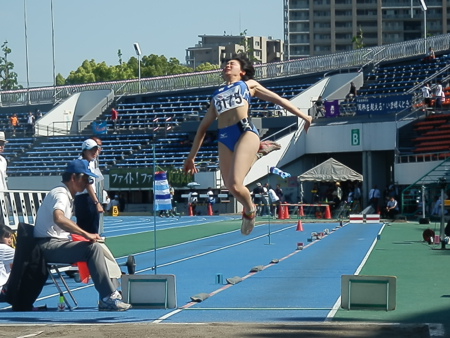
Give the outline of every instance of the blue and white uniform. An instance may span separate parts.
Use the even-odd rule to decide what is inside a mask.
[[[216,111],[217,115],[219,115],[225,112],[245,105],[245,100],[250,105],[251,97],[248,87],[244,81],[240,80],[240,81],[227,85],[216,90],[213,95],[212,101]],[[223,144],[233,152],[235,145],[242,134],[247,131],[251,131],[260,136],[256,128],[251,122],[249,118],[244,118],[236,124],[231,126],[219,129],[218,134],[218,141]]]

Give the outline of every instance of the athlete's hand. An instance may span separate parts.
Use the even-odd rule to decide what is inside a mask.
[[[104,211],[102,205],[99,203],[96,204],[96,209],[98,213],[104,213]]]
[[[194,160],[192,157],[192,159],[188,157],[185,161],[184,163],[184,167],[183,167],[185,175],[186,174],[192,174],[190,175],[197,173],[197,170],[195,166]]]
[[[310,126],[312,121],[312,117],[310,116],[308,116],[304,119],[305,121],[304,128],[306,134]]]

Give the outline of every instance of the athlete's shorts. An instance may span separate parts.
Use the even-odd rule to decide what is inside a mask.
[[[229,149],[234,153],[234,148],[240,137],[244,132],[250,131],[255,133],[259,137],[258,131],[248,118],[244,118],[236,124],[225,128],[219,129],[218,134],[218,142],[222,143]]]

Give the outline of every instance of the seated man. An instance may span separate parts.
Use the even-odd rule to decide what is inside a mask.
[[[395,196],[390,196],[388,203],[387,201],[386,211],[387,217],[393,220],[395,219],[395,215],[399,213],[398,203],[397,202],[394,197]]]
[[[38,245],[42,251],[47,262],[71,264],[75,262],[86,262],[94,284],[100,296],[98,307],[99,311],[126,311],[132,306],[121,301],[121,296],[114,286],[113,281],[109,277],[104,255],[100,245],[95,242],[101,239],[99,235],[86,232],[79,227],[76,223],[72,221],[74,196],[85,189],[91,182],[91,177],[97,177],[89,170],[87,160],[78,159],[70,162],[62,176],[62,184],[52,189],[47,195],[38,211],[34,231],[34,236],[37,240]],[[77,234],[89,240],[88,242],[74,242],[69,240],[69,234]]]
[[[322,117],[326,116],[325,115],[325,111],[324,102],[321,96],[320,95],[316,101],[313,101],[315,105],[316,110],[316,114],[315,118]]]
[[[8,227],[0,223],[0,302],[5,302],[5,298],[7,283],[10,273],[14,257],[15,250],[11,246],[11,242],[12,230]]]

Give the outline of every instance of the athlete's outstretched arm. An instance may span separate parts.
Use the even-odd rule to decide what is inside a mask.
[[[193,142],[191,150],[189,154],[184,163],[184,172],[193,174],[197,172],[194,162],[196,156],[199,150],[205,136],[207,130],[211,124],[216,118],[216,114],[215,109],[212,103],[211,104],[205,115],[202,120],[197,130],[197,132]]]
[[[253,95],[257,97],[262,100],[268,101],[272,103],[277,104],[281,106],[288,111],[297,116],[303,119],[305,123],[304,129],[306,133],[312,121],[312,117],[305,114],[291,103],[290,101],[269,90],[254,80],[250,80],[246,82],[248,86],[253,92]]]

